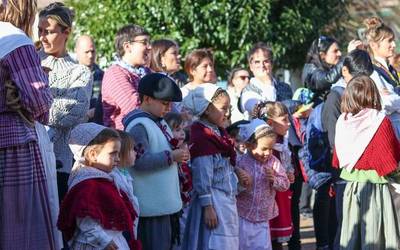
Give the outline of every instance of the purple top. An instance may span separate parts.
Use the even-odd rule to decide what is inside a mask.
[[[20,117],[17,113],[10,111],[6,106],[5,101],[6,92],[4,84],[7,79],[11,79],[15,84],[19,90],[22,105],[32,116],[35,120],[47,125],[48,120],[48,112],[52,102],[52,98],[48,83],[48,77],[42,70],[39,57],[36,52],[34,46],[30,45],[26,45],[18,48],[3,57],[0,61],[0,148],[8,147],[20,144],[24,144],[37,138],[34,128],[27,125]]]
[[[241,191],[237,197],[237,207],[239,216],[253,223],[263,222],[267,222],[278,215],[279,213],[277,204],[275,200],[276,191],[286,191],[289,187],[290,184],[285,171],[280,161],[273,154],[268,161],[264,163],[258,161],[249,154],[251,153],[247,153],[238,158],[237,163],[237,167],[243,169],[253,177],[253,186],[248,190]],[[275,181],[272,183],[267,180],[266,171],[267,168],[272,168],[275,172]]]

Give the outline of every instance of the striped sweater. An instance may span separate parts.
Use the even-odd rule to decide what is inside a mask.
[[[105,126],[123,130],[122,119],[131,111],[137,108],[140,104],[138,91],[138,87],[140,76],[131,72],[117,64],[114,64],[107,69],[104,75],[101,92],[102,93],[103,115],[103,121]]]

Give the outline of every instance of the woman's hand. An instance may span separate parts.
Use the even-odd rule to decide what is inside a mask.
[[[294,173],[292,172],[287,172],[287,176],[290,184],[294,183],[295,179]]]
[[[218,220],[217,215],[212,205],[207,205],[209,206],[204,207],[204,222],[207,226],[209,229],[213,229],[217,227],[218,223]]]
[[[348,53],[349,53],[354,50],[357,49],[364,49],[364,47],[362,42],[363,41],[354,39],[350,41],[347,48]]]
[[[6,92],[6,106],[10,109],[14,111],[21,109],[19,92],[18,91],[17,87],[14,85],[12,81],[7,81],[5,82]]]

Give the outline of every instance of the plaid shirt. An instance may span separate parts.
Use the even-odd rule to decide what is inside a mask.
[[[0,148],[29,143],[29,141],[38,140],[34,128],[25,124],[18,114],[9,110],[6,106],[5,100],[6,92],[4,84],[6,80],[12,80],[19,90],[20,100],[23,108],[29,112],[36,121],[47,124],[49,116],[49,111],[52,101],[52,97],[48,83],[48,78],[41,68],[39,57],[32,45],[28,45],[17,48],[0,60],[0,97],[0,129]]]

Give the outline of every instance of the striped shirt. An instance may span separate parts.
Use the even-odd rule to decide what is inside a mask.
[[[18,114],[7,109],[5,101],[6,92],[4,84],[6,80],[11,80],[18,88],[22,106],[31,114],[34,119],[46,125],[49,118],[49,111],[52,101],[52,97],[48,83],[48,78],[40,66],[40,59],[32,45],[27,45],[18,48],[11,52],[0,60],[0,136],[0,148],[9,147],[15,145],[24,144],[37,139],[34,128],[25,124]]]
[[[101,93],[102,93],[103,115],[103,121],[105,126],[123,130],[122,119],[131,111],[137,108],[140,104],[138,90],[138,84],[140,79],[139,75],[133,73],[124,68],[119,65],[114,64],[106,70],[103,79]]]

